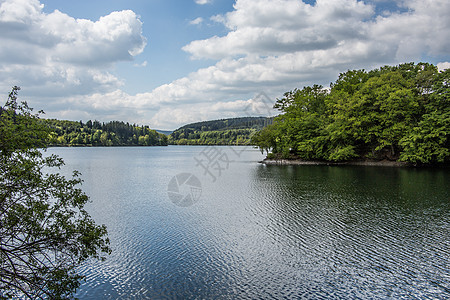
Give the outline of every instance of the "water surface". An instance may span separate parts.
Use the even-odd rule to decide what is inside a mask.
[[[445,299],[450,297],[450,231],[449,170],[381,167],[321,166],[265,166],[258,163],[263,157],[258,150],[242,147],[168,146],[164,147],[108,148],[52,148],[47,152],[60,154],[68,165],[61,171],[67,174],[75,168],[83,173],[83,188],[93,201],[87,207],[98,223],[107,225],[113,253],[105,262],[89,262],[79,269],[88,278],[76,296],[81,299],[279,299],[388,298]],[[182,173],[191,174],[201,182],[200,196],[193,205],[186,207],[175,205],[168,196],[168,184],[174,176]],[[189,193],[189,189],[179,189],[180,194]]]

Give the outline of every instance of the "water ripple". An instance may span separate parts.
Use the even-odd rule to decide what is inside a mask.
[[[263,166],[256,163],[260,155],[251,149],[242,152],[242,160],[233,164],[214,182],[195,167],[194,157],[201,149],[194,147],[169,147],[160,151],[156,148],[134,149],[131,156],[126,149],[104,149],[101,156],[96,149],[53,149],[62,152],[67,164],[85,174],[85,186],[93,201],[89,209],[97,221],[108,226],[113,253],[105,262],[89,261],[78,269],[87,278],[76,297],[82,299],[371,299],[450,299],[450,235],[449,172],[445,170],[423,170],[380,168],[310,166]],[[182,208],[174,206],[167,197],[167,185],[172,177],[181,172],[193,172],[202,181],[202,199],[192,207]]]

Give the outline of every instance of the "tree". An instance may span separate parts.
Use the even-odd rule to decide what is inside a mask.
[[[261,151],[263,154],[265,150],[268,155],[269,151],[276,150],[277,147],[276,134],[274,131],[275,129],[275,125],[269,125],[264,128],[256,133],[251,137],[251,143],[255,145],[258,145]]]
[[[271,149],[275,157],[296,157],[308,160],[343,161],[357,159],[398,160],[413,163],[448,163],[450,159],[450,102],[449,94],[450,70],[439,72],[435,66],[424,63],[409,63],[396,66],[387,66],[367,72],[363,70],[342,73],[328,91],[317,85],[287,92],[282,99],[278,99],[274,107],[279,109],[282,114],[276,117],[272,128],[263,130],[254,137],[253,142],[263,150]]]
[[[417,163],[444,162],[450,160],[450,97],[449,93],[450,87],[450,69],[441,72],[434,77],[429,91],[424,92],[425,98],[424,113],[417,125],[413,127],[411,131],[400,140],[400,144],[404,150],[400,156],[400,160]]]
[[[76,273],[75,268],[89,258],[105,259],[105,255],[111,252],[106,227],[97,225],[83,207],[90,200],[79,187],[81,180],[78,172],[74,172],[72,178],[68,179],[57,173],[47,174],[43,171],[52,168],[60,168],[64,163],[62,159],[54,155],[46,157],[43,154],[49,133],[48,127],[39,122],[39,114],[34,114],[25,102],[17,103],[18,87],[14,87],[4,107],[0,107],[0,299],[17,298],[40,299],[63,299],[70,298],[79,286],[83,277]]]

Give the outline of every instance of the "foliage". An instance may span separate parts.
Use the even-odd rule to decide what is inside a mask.
[[[309,160],[342,161],[363,158],[398,160],[415,163],[441,163],[450,161],[449,142],[450,118],[449,81],[449,69],[439,73],[434,65],[423,63],[408,63],[395,66],[387,66],[367,72],[363,70],[349,71],[340,75],[337,81],[327,90],[317,85],[285,93],[283,98],[277,100],[274,107],[283,113],[274,120],[274,125],[265,128],[254,136],[253,142],[263,150],[279,153],[285,157],[290,155]]]
[[[272,123],[272,119],[264,117],[245,117],[241,118],[237,118],[200,122],[186,125],[174,131],[169,137],[169,143],[181,145],[246,145],[250,144],[251,138],[256,132],[265,126]]]
[[[56,173],[47,174],[43,171],[52,168],[60,168],[64,164],[62,159],[53,155],[46,158],[38,147],[45,147],[49,133],[49,128],[39,120],[39,114],[34,114],[25,102],[17,103],[18,87],[14,87],[5,106],[0,108],[0,299],[16,298],[39,299],[64,299],[72,297],[83,277],[76,273],[75,268],[81,263],[91,257],[101,259],[110,252],[105,226],[96,225],[84,208],[89,199],[78,186],[81,182],[78,172],[74,172],[73,177],[68,179]]]
[[[268,124],[272,123],[271,122],[270,118],[262,117],[242,117],[238,118],[233,118],[216,120],[193,123],[185,125],[174,131],[182,131],[186,129],[190,129],[198,131],[216,131],[232,129],[241,129],[257,127],[261,128]]]
[[[262,154],[265,150],[269,155],[269,151],[273,148],[276,153],[277,147],[277,143],[276,138],[277,134],[275,131],[276,127],[272,124],[264,128],[264,130],[261,130],[253,135],[251,139],[251,143],[259,146],[261,150]]]
[[[19,87],[13,87],[12,91],[9,95],[8,99],[4,107],[0,107],[1,124],[0,133],[0,150],[3,156],[11,155],[15,150],[25,150],[34,147],[41,147],[45,146],[45,140],[49,132],[41,126],[37,127],[38,116],[31,113],[32,109],[28,107],[27,102],[17,103],[17,96],[20,89]]]
[[[118,121],[114,121],[106,123],[101,123],[96,120],[93,123],[90,119],[87,123],[61,120],[41,120],[45,124],[51,129],[50,141],[50,145],[57,146],[166,146],[168,142],[167,136],[149,128],[148,126],[139,126]]]

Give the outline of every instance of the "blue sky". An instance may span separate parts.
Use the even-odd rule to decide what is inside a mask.
[[[0,93],[5,99],[13,84],[23,87],[19,96],[33,107],[46,111],[46,117],[73,120],[120,120],[147,125],[160,129],[174,129],[189,122],[250,115],[273,114],[257,96],[263,92],[272,102],[286,91],[317,83],[326,86],[337,78],[338,74],[349,69],[369,69],[388,64],[425,61],[447,69],[450,59],[450,2],[446,0],[400,0],[386,1],[326,0],[310,1],[288,0],[90,0],[67,1],[55,0],[0,0]]]

